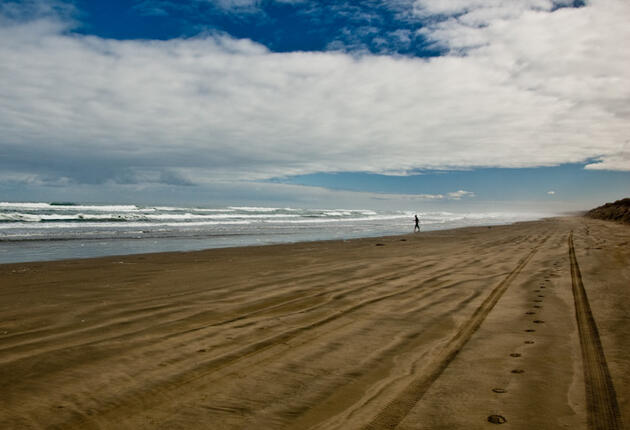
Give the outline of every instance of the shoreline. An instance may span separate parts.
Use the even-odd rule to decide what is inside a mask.
[[[422,230],[416,233],[412,230],[408,233],[389,235],[385,235],[352,237],[344,239],[335,238],[331,239],[322,239],[304,240],[259,244],[219,246],[199,249],[146,252],[119,254],[113,254],[83,257],[74,257],[44,260],[33,260],[9,262],[0,262],[0,266],[15,264],[42,263],[71,261],[76,260],[83,260],[138,256],[148,256],[156,254],[170,254],[193,253],[224,249],[230,249],[287,245],[295,245],[311,243],[328,242],[342,242],[373,239],[399,237],[417,234],[426,234],[434,232],[441,232],[454,230],[479,228],[480,229],[513,225],[521,223],[535,222],[548,219],[561,218],[557,216],[551,216],[532,220],[518,221],[496,224],[453,227],[441,229],[427,230]],[[88,241],[91,242],[103,241],[103,239],[93,238],[80,239],[38,239],[26,241],[13,241],[9,240],[4,242],[10,244],[33,243],[74,242]],[[124,241],[145,241],[156,240],[153,238],[126,238],[122,239],[113,239]],[[200,239],[194,238],[163,238],[163,240],[175,239],[193,242]]]
[[[501,415],[515,429],[587,428],[594,411],[585,390],[600,362],[581,359],[584,344],[605,356],[620,419],[630,423],[630,320],[626,317],[630,299],[630,228],[598,220],[565,216],[498,226],[470,227],[381,237],[120,256],[0,265],[0,370],[5,408],[0,409],[1,428],[78,428],[129,429],[218,428],[350,429],[383,428],[420,429],[481,427]],[[599,338],[598,343],[579,333],[574,302],[591,310]],[[583,294],[575,299],[575,268],[579,268]]]

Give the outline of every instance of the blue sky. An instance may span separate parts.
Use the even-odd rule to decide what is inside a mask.
[[[0,148],[0,200],[72,200],[112,202],[273,205],[474,209],[485,207],[556,212],[589,207],[630,194],[630,54],[623,44],[630,39],[630,6],[622,0],[568,1],[528,0],[509,2],[494,0],[429,1],[191,0],[86,1],[0,1]]]
[[[181,37],[193,37],[203,33],[225,33],[232,37],[249,39],[261,44],[275,52],[340,50],[378,54],[399,54],[425,57],[439,55],[443,50],[431,46],[427,38],[416,33],[423,24],[421,19],[407,12],[411,2],[395,2],[367,1],[357,2],[329,1],[308,2],[304,1],[289,2],[267,1],[262,2],[246,1],[223,2],[201,1],[114,1],[106,2],[82,1],[77,3],[82,16],[81,26],[74,30],[79,33],[117,39],[156,39],[165,40]]]

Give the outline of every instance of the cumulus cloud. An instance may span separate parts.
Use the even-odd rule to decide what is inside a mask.
[[[559,7],[575,4],[573,0],[521,0],[517,2],[509,0],[446,0],[442,1],[424,0],[415,0],[413,4],[413,13],[420,16],[430,17],[439,16],[444,18],[455,17],[459,20],[465,23],[474,23],[477,25],[487,24],[488,22],[497,18],[515,18],[526,11],[532,10],[549,12]]]
[[[585,166],[585,169],[590,170],[609,170],[630,171],[630,141],[626,141],[617,151],[612,151],[605,155],[598,157],[595,162],[590,163]]]
[[[528,2],[513,13],[481,7],[462,9],[456,0],[436,10],[438,2],[417,2],[415,12],[427,14],[458,14],[438,20],[423,31],[435,43],[449,49],[449,55],[428,59],[375,55],[350,56],[340,52],[306,52],[274,53],[254,42],[221,35],[164,41],[122,41],[72,34],[62,21],[46,18],[0,24],[0,175],[68,178],[78,182],[131,182],[144,180],[200,184],[236,178],[252,180],[318,172],[362,171],[378,173],[480,167],[534,167],[596,160],[588,168],[629,170],[630,154],[620,146],[630,134],[630,53],[621,42],[630,39],[630,3],[618,0],[594,0],[585,7],[556,9],[543,0]],[[513,2],[496,2],[503,7]]]

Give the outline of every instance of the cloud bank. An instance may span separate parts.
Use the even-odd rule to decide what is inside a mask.
[[[305,52],[275,53],[254,42],[216,35],[164,41],[119,41],[70,33],[67,21],[48,17],[29,21],[2,18],[0,29],[0,179],[25,178],[55,183],[170,183],[174,185],[202,184],[225,180],[254,180],[318,172],[362,171],[379,173],[410,172],[420,169],[454,169],[484,167],[535,167],[587,161],[590,169],[630,170],[630,153],[626,150],[630,127],[630,52],[623,45],[630,37],[630,3],[618,0],[595,0],[580,8],[559,8],[551,2],[531,0],[514,7],[502,1],[445,2],[416,1],[410,14],[439,17],[419,31],[449,54],[428,59],[380,55],[354,56],[339,52]]]

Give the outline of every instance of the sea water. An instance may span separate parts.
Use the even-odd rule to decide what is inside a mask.
[[[155,252],[196,250],[212,248],[257,245],[306,241],[368,237],[409,233],[413,231],[413,216],[417,213],[421,221],[422,231],[480,225],[493,225],[540,218],[540,214],[427,212],[336,209],[315,209],[268,207],[246,207],[238,206],[207,208],[199,207],[149,206],[126,204],[47,203],[43,202],[0,202],[0,263],[39,261]]]

